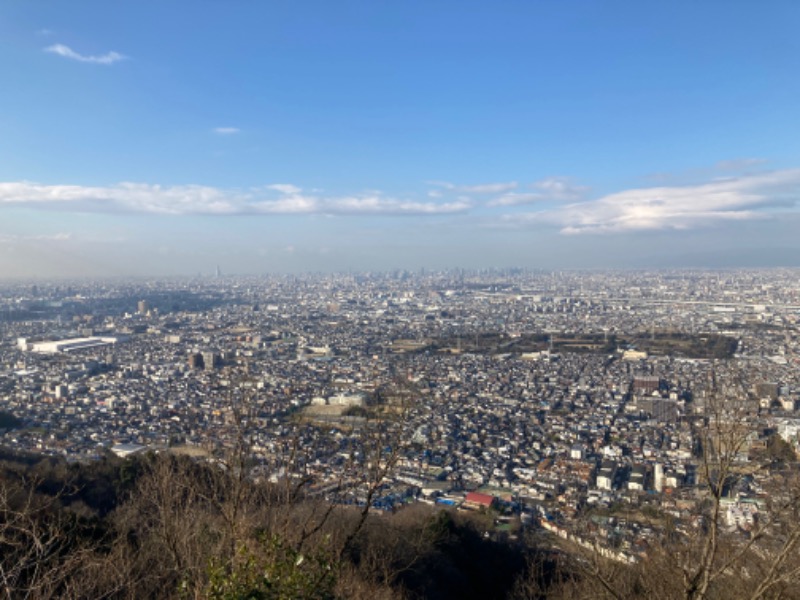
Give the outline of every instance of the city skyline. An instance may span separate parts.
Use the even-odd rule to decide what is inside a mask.
[[[220,271],[227,273],[512,267],[555,268],[745,267],[800,266],[799,225],[800,156],[793,116],[800,87],[796,77],[800,45],[794,33],[800,8],[790,2],[652,6],[580,2],[565,6],[517,2],[496,6],[472,2],[380,6],[369,3],[224,4],[85,3],[78,6],[8,4],[1,26],[0,68],[6,77],[0,120],[0,276],[5,277],[172,275]]]

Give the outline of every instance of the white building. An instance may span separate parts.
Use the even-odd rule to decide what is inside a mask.
[[[91,337],[76,338],[61,340],[28,343],[25,338],[18,338],[18,346],[24,350],[42,354],[48,354],[67,353],[79,350],[94,348],[116,344],[124,339],[119,336],[95,336]]]
[[[364,394],[345,394],[344,393],[331,396],[328,400],[329,405],[349,406],[366,406],[366,398]]]

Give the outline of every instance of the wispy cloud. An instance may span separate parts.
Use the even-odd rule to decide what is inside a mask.
[[[530,187],[547,196],[552,199],[559,200],[575,200],[583,196],[589,189],[588,187],[575,184],[570,177],[550,177],[534,182]]]
[[[240,133],[240,129],[236,127],[217,127],[213,129],[213,132],[219,135],[232,135]]]
[[[570,179],[565,177],[550,177],[533,183],[529,187],[534,191],[528,192],[513,192],[504,194],[488,202],[488,206],[514,206],[530,204],[543,201],[575,201],[581,198],[589,188],[577,185]]]
[[[645,176],[645,179],[661,185],[669,185],[673,186],[684,185],[696,185],[713,178],[722,176],[729,177],[737,175],[750,175],[762,170],[768,161],[762,158],[747,157],[722,160],[710,165],[688,168],[676,171],[651,173]]]
[[[492,183],[473,185],[457,185],[449,182],[441,181],[432,181],[428,184],[458,193],[479,195],[500,194],[516,189],[518,186],[517,182]]]
[[[245,190],[228,190],[208,186],[190,185],[168,187],[141,183],[122,183],[112,186],[41,185],[29,182],[0,182],[0,205],[26,205],[50,210],[97,212],[125,212],[169,215],[314,214],[344,215],[433,215],[465,212],[473,205],[464,199],[448,202],[424,202],[386,197],[379,193],[344,196],[324,196],[312,193],[305,195],[299,187],[289,184],[278,184]]]
[[[725,160],[717,162],[715,166],[718,170],[725,171],[739,171],[762,165],[767,162],[766,159],[756,158],[742,158],[740,159]]]
[[[102,55],[86,55],[78,53],[66,45],[60,44],[55,44],[42,49],[46,52],[58,55],[63,57],[81,62],[105,65],[110,65],[125,59],[129,58],[117,52],[111,51]]]
[[[274,190],[280,192],[284,194],[298,194],[302,192],[302,189],[294,185],[290,184],[272,184],[267,186],[266,185],[267,189]]]
[[[797,211],[800,197],[800,168],[713,179],[698,185],[648,187],[624,190],[594,199],[575,201],[588,191],[565,178],[549,178],[533,183],[523,191],[503,194],[487,203],[445,189],[441,198],[422,194],[418,197],[391,196],[377,190],[348,195],[327,193],[316,189],[308,190],[290,183],[275,183],[259,187],[236,189],[197,185],[162,186],[154,184],[125,182],[106,186],[46,185],[23,181],[0,183],[0,206],[24,206],[53,211],[74,212],[136,213],[158,215],[257,215],[424,216],[472,214],[479,218],[492,218],[496,224],[512,227],[536,224],[558,228],[563,234],[620,234],[633,231],[690,229],[732,221],[769,218]],[[542,201],[558,201],[524,213],[511,207]]]
[[[700,185],[634,189],[611,194],[593,201],[569,204],[556,209],[527,214],[527,221],[557,224],[565,234],[614,233],[633,231],[695,228],[727,221],[767,218],[776,208],[783,211],[795,209],[800,192],[800,168],[716,180]]]

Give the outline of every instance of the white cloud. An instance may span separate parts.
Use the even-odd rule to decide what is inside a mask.
[[[82,62],[106,65],[110,65],[119,61],[129,58],[117,52],[111,51],[102,55],[83,55],[62,44],[56,44],[44,48],[44,52],[52,53],[63,57]]]
[[[289,184],[273,184],[265,187],[268,189],[274,190],[280,192],[284,194],[299,194],[303,190],[295,185]]]
[[[398,200],[375,195],[324,198],[295,194],[274,200],[265,200],[251,205],[255,212],[266,214],[316,214],[339,215],[430,215],[458,213],[467,211],[471,206],[469,202],[460,201],[445,203],[421,202]]]
[[[387,199],[375,196],[353,197],[335,199],[329,202],[326,212],[334,214],[394,214],[425,215],[448,214],[464,212],[471,207],[470,203],[462,200],[446,203],[421,202]]]
[[[510,182],[506,183],[497,183],[468,186],[460,186],[456,188],[459,192],[467,194],[492,194],[501,193],[515,189],[517,186],[517,182]]]
[[[517,188],[518,186],[517,182],[494,183],[473,185],[457,185],[452,183],[441,181],[431,181],[429,184],[459,193],[480,195],[495,194],[501,194]]]
[[[213,132],[220,135],[231,135],[235,134],[240,133],[241,129],[234,127],[215,127]]]
[[[531,187],[550,197],[548,198],[559,200],[578,200],[589,188],[585,186],[580,186],[573,183],[571,179],[566,177],[552,177],[543,179],[531,184]]]
[[[533,183],[529,186],[535,191],[529,192],[504,194],[488,202],[488,206],[515,206],[529,204],[544,201],[575,201],[581,198],[588,188],[574,184],[571,179],[564,177],[550,177]]]
[[[569,204],[561,208],[527,215],[529,221],[556,223],[564,234],[608,233],[632,231],[695,228],[729,220],[767,218],[773,208],[780,207],[784,210],[793,208],[800,192],[800,168],[718,180],[700,185],[634,189],[611,194],[593,201]]]
[[[496,223],[512,227],[535,223],[556,226],[565,234],[606,233],[652,230],[689,229],[728,221],[764,218],[795,211],[800,192],[800,168],[711,180],[701,185],[652,187],[625,190],[587,201],[576,201],[586,190],[564,178],[548,178],[530,185],[530,191],[509,192],[488,203],[501,213],[507,207],[547,200],[562,201],[541,210],[494,217]],[[245,215],[398,216],[407,215],[428,216],[463,214],[482,209],[481,203],[468,195],[445,193],[441,199],[423,194],[418,197],[392,197],[375,190],[348,195],[329,194],[315,189],[309,191],[290,183],[279,183],[244,189],[228,189],[198,185],[166,186],[126,182],[106,186],[46,185],[23,181],[0,183],[0,207],[13,205],[60,211],[152,214],[159,215]]]
[[[86,211],[118,211],[169,214],[186,214],[190,213],[213,214],[230,214],[236,212],[235,197],[215,188],[194,185],[165,187],[154,185],[124,182],[114,186],[100,187],[65,185],[43,185],[27,182],[0,183],[0,204],[20,204],[68,210],[72,209]]]
[[[0,182],[0,205],[25,205],[49,209],[95,212],[125,212],[170,215],[202,214],[209,215],[272,214],[380,215],[426,215],[449,214],[467,211],[471,206],[470,201],[460,200],[449,202],[420,202],[388,198],[376,193],[341,197],[302,194],[299,187],[289,184],[278,184],[247,190],[227,190],[208,186],[188,185],[167,187],[158,185],[125,182],[110,186],[44,185],[29,182]]]
[[[297,194],[295,195],[287,195],[276,200],[263,200],[256,202],[251,205],[253,212],[265,214],[308,214],[321,213],[325,212],[318,199],[314,197],[308,197]]]

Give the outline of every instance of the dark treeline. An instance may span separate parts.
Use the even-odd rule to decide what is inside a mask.
[[[302,490],[289,484],[257,484],[228,470],[182,457],[151,454],[121,459],[111,454],[91,464],[69,464],[62,460],[3,452],[0,456],[0,557],[2,598],[150,598],[504,598],[516,595],[520,581],[530,581],[535,563],[537,584],[555,573],[556,554],[537,553],[523,543],[486,536],[492,520],[486,515],[466,515],[418,504],[390,515],[367,514],[362,508],[342,507],[303,496]]]
[[[599,553],[530,529],[515,539],[492,530],[492,514],[455,512],[417,503],[392,514],[378,514],[367,507],[346,507],[306,496],[303,482],[254,483],[235,460],[211,464],[169,454],[149,454],[121,459],[111,454],[89,464],[70,464],[63,460],[0,450],[0,598],[217,599],[432,599],[507,598],[516,600],[593,598],[624,600],[640,598],[687,599],[798,598],[800,527],[796,526],[797,505],[785,491],[798,489],[793,476],[782,482],[781,506],[788,511],[775,513],[744,542],[707,523],[688,534],[675,531],[652,544],[646,557],[632,565],[603,559]],[[721,482],[714,497],[723,498]]]

